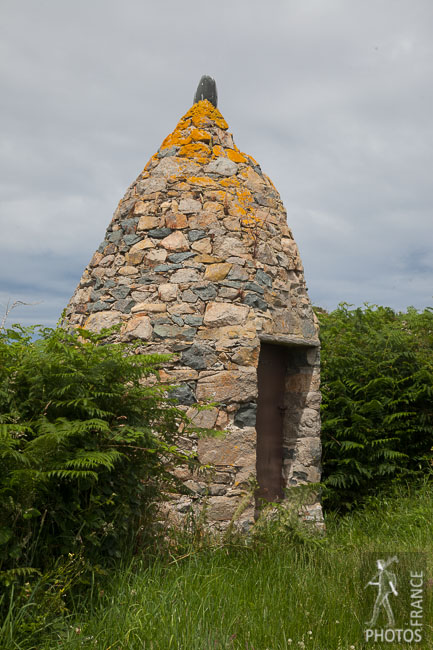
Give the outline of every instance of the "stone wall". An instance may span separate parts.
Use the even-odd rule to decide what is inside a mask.
[[[162,382],[177,383],[176,396],[188,413],[199,425],[224,429],[229,433],[225,439],[185,440],[185,445],[196,448],[201,462],[215,464],[212,481],[199,480],[180,470],[180,474],[192,492],[190,497],[180,497],[171,511],[183,514],[207,492],[209,520],[223,527],[231,518],[250,478],[255,476],[255,406],[257,399],[257,367],[261,340],[302,347],[304,351],[292,354],[297,366],[287,380],[288,405],[285,432],[285,468],[287,484],[317,479],[319,432],[318,407],[318,326],[307,295],[300,257],[278,192],[254,159],[238,150],[222,116],[208,101],[200,101],[188,111],[120,201],[104,239],[89,264],[66,310],[66,322],[96,330],[121,322],[119,341],[142,340],[141,353],[174,352],[178,357],[159,372]],[[219,405],[198,413],[194,404],[209,401]],[[255,500],[243,514],[243,522],[252,521]]]

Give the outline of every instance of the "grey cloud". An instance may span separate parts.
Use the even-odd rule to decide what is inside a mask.
[[[119,198],[190,105],[197,82],[204,72],[217,78],[221,110],[228,121],[238,146],[255,157],[281,193],[301,254],[313,303],[333,309],[341,300],[358,304],[368,300],[401,309],[413,303],[418,309],[432,303],[432,218],[433,194],[431,176],[433,147],[432,98],[433,43],[430,32],[433,10],[430,0],[348,3],[343,0],[296,2],[292,0],[274,0],[271,5],[255,0],[222,1],[216,5],[194,0],[147,3],[137,0],[77,0],[72,4],[51,0],[4,0],[0,25],[0,81],[2,87],[0,169],[1,230],[0,251],[0,299],[44,299],[42,305],[20,310],[23,319],[54,323],[72,293],[85,265],[102,238]]]

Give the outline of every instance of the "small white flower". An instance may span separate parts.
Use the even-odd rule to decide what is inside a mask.
[[[312,630],[308,631],[308,635],[312,635],[314,633],[311,631]]]

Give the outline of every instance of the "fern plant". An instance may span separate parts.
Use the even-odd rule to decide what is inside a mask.
[[[427,309],[421,313],[410,307],[406,313],[396,313],[389,308],[365,305],[364,309],[352,309],[346,304],[342,304],[332,313],[319,312],[322,348],[322,431],[324,480],[327,487],[327,504],[333,507],[350,507],[368,494],[376,492],[396,480],[411,480],[431,470],[433,436],[433,310]]]
[[[14,327],[0,330],[0,577],[7,583],[24,571],[49,569],[59,557],[69,553],[80,554],[88,563],[102,564],[128,553],[140,539],[141,543],[151,536],[155,503],[173,486],[172,467],[191,460],[177,448],[176,441],[180,423],[189,427],[184,412],[177,407],[167,388],[146,380],[169,356],[136,354],[135,345],[107,344],[105,330],[100,336],[83,330],[68,332],[63,329]]]

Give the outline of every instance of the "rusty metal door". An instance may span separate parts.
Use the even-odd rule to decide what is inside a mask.
[[[283,428],[285,381],[287,365],[287,350],[282,346],[265,343],[261,343],[261,347],[258,366],[258,398],[256,422],[257,437],[256,458],[257,481],[259,486],[256,493],[256,503],[258,507],[262,501],[277,501],[283,497]]]

